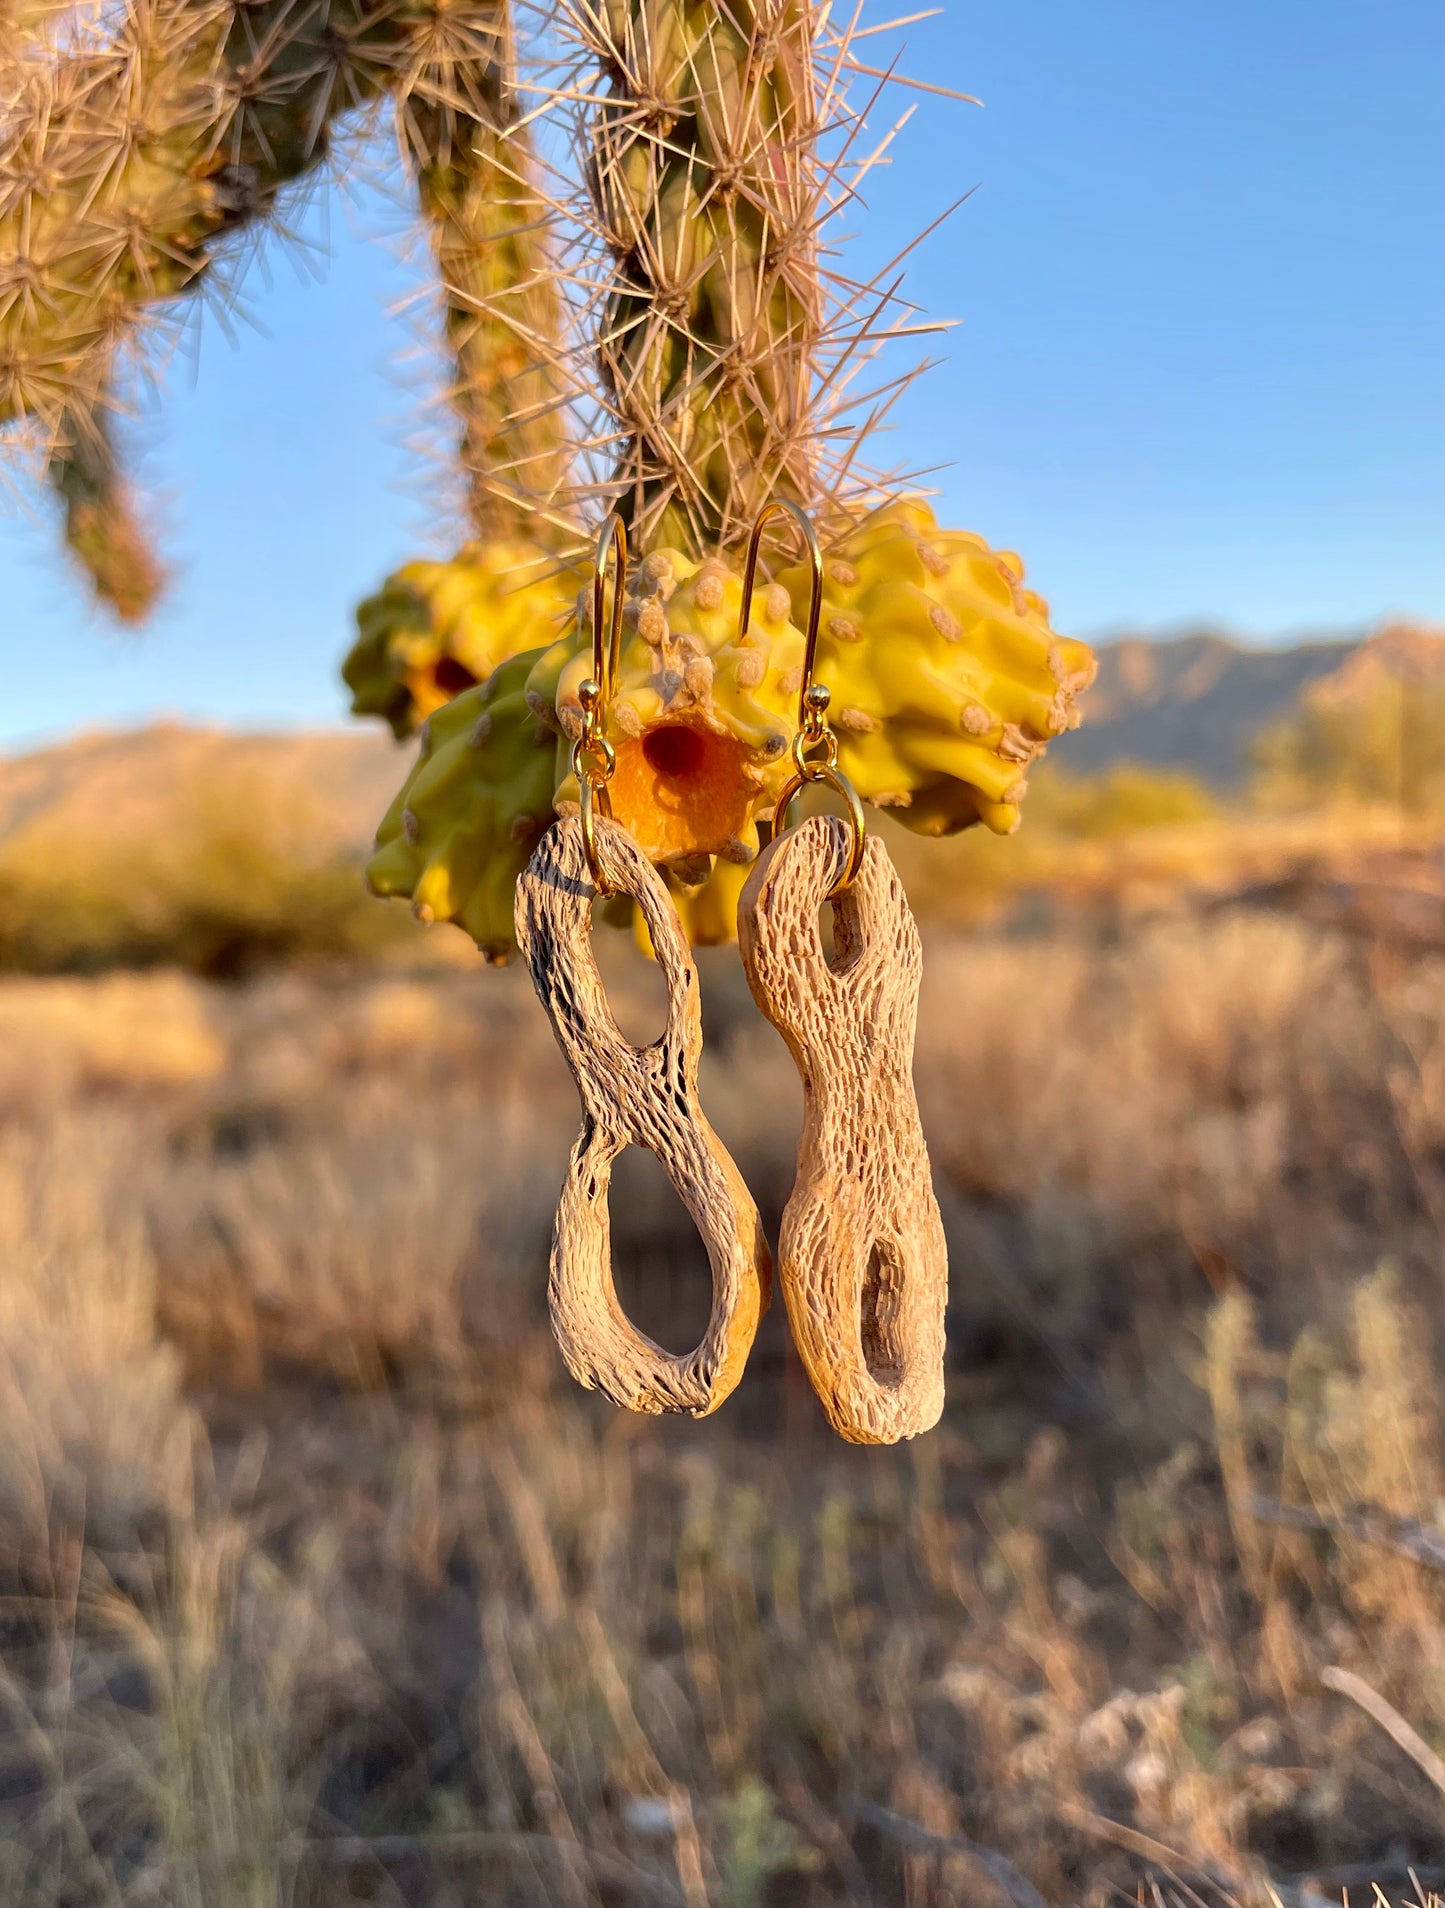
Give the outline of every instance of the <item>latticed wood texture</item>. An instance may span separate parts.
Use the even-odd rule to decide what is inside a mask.
[[[783,1215],[778,1274],[798,1350],[834,1430],[850,1442],[878,1444],[909,1438],[934,1426],[942,1410],[947,1261],[945,1241],[911,1077],[922,959],[920,939],[900,881],[881,840],[870,836],[854,886],[833,902],[834,955],[826,959],[819,928],[820,908],[846,865],[850,836],[844,821],[820,815],[781,836],[759,859],[739,901],[739,937],[749,984],[762,1013],[781,1031],[803,1078],[804,1118],[795,1187]]]
[[[591,944],[591,912],[595,894],[578,819],[567,817],[551,827],[517,885],[516,934],[537,990],[578,1086],[585,1115],[560,1198],[552,1249],[548,1298],[554,1331],[572,1375],[626,1408],[645,1413],[682,1412],[701,1417],[717,1408],[737,1384],[770,1293],[771,1260],[754,1201],[699,1106],[697,1078],[702,1041],[698,975],[674,905],[661,877],[623,828],[602,819],[597,824],[600,863],[610,885],[636,899],[645,917],[668,994],[667,1024],[659,1040],[641,1049],[625,1039],[610,1010]],[[658,1157],[703,1238],[712,1270],[713,1302],[707,1331],[689,1354],[671,1355],[631,1325],[617,1300],[612,1271],[608,1194],[613,1162],[628,1144],[644,1145]]]

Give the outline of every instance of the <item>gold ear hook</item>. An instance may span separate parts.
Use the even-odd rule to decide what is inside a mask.
[[[587,863],[598,892],[605,897],[614,891],[602,873],[597,848],[594,813],[598,809],[610,820],[611,808],[607,787],[615,768],[615,751],[604,731],[618,672],[627,550],[625,527],[619,513],[612,512],[601,527],[596,544],[592,590],[592,674],[579,685],[578,696],[582,711],[582,729],[571,750],[571,767],[578,780],[580,820]],[[616,556],[610,638],[604,647],[605,572],[609,556]]]
[[[739,635],[739,642],[747,636],[750,624],[751,604],[762,533],[769,519],[780,512],[788,513],[801,531],[810,561],[811,586],[798,719],[800,729],[808,727],[810,715],[808,697],[812,685],[824,580],[822,553],[813,524],[801,507],[790,499],[776,498],[765,504],[756,517],[751,530],[745,565]]]
[[[831,698],[829,689],[814,678],[824,578],[821,548],[812,522],[797,503],[779,497],[765,504],[753,522],[746,559],[738,641],[746,637],[750,624],[751,603],[761,536],[769,519],[781,511],[791,515],[803,535],[811,566],[811,588],[798,707],[798,725],[791,751],[795,771],[780,796],[774,810],[773,833],[775,838],[785,825],[787,808],[806,781],[824,782],[833,788],[846,803],[852,836],[847,863],[828,898],[837,897],[851,886],[861,866],[866,837],[866,822],[860,798],[850,780],[838,768],[838,740],[825,715]],[[816,746],[823,748],[821,756],[807,753]]]

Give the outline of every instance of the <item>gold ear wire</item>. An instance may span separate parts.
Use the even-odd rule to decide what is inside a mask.
[[[825,685],[814,680],[823,588],[823,558],[814,526],[802,508],[790,499],[776,498],[764,505],[753,522],[747,553],[739,627],[739,642],[748,635],[754,582],[761,537],[769,518],[782,511],[790,515],[801,530],[811,563],[811,588],[798,707],[798,724],[791,750],[795,770],[774,807],[773,837],[782,832],[790,803],[806,782],[823,782],[834,788],[846,803],[851,829],[850,850],[845,868],[829,894],[832,899],[849,889],[861,866],[866,837],[866,821],[860,798],[850,780],[838,769],[838,738],[825,717],[832,695]],[[820,745],[822,755],[808,753]]]
[[[596,544],[592,590],[592,674],[579,685],[578,694],[583,716],[582,729],[571,750],[571,767],[578,780],[580,820],[587,863],[599,894],[606,896],[614,892],[601,870],[596,841],[595,810],[611,819],[611,807],[607,787],[615,768],[615,751],[604,731],[619,668],[624,583],[627,559],[626,529],[620,515],[613,511],[601,526]],[[609,640],[604,648],[605,573],[609,556],[615,557],[615,575]]]
[[[751,604],[762,532],[770,518],[781,511],[789,514],[801,531],[810,560],[811,586],[798,720],[801,729],[806,724],[808,712],[808,692],[812,683],[821,610],[824,575],[822,553],[813,524],[801,507],[791,500],[779,498],[766,503],[756,517],[751,530],[745,565],[739,632],[739,642],[747,636],[750,624]]]

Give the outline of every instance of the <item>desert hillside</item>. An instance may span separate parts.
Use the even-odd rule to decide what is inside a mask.
[[[1403,679],[1437,696],[1445,689],[1445,632],[1421,626],[1387,623],[1368,636],[1351,640],[1312,641],[1281,648],[1246,647],[1218,633],[1204,632],[1164,640],[1127,636],[1099,648],[1100,673],[1086,700],[1084,727],[1068,741],[1067,758],[1071,768],[1092,773],[1122,761],[1185,770],[1218,789],[1236,788],[1250,776],[1253,744],[1262,731],[1288,714],[1303,695],[1327,688],[1348,695],[1385,676]]]
[[[178,791],[193,789],[222,794],[243,804],[249,789],[289,792],[298,804],[298,818],[336,849],[355,850],[365,846],[401,780],[407,755],[385,733],[371,727],[295,733],[245,733],[165,722],[134,730],[88,732],[40,750],[0,758],[0,841],[74,838],[102,833],[129,841],[174,824]]]

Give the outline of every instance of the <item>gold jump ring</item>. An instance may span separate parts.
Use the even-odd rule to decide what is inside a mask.
[[[851,887],[860,869],[866,844],[866,822],[860,798],[851,781],[828,760],[806,762],[803,772],[794,774],[782,791],[774,810],[773,831],[775,839],[785,825],[788,806],[807,782],[822,782],[833,788],[845,802],[851,831],[849,853],[843,872],[830,890],[828,898],[835,898]]]

